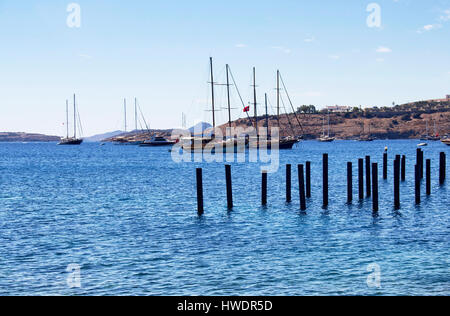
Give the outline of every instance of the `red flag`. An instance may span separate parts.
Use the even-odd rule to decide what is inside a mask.
[[[248,106],[244,108],[244,113],[246,113],[250,111],[250,106]]]

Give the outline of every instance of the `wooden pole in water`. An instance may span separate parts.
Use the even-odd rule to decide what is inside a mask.
[[[303,212],[304,211],[307,209],[306,202],[305,183],[304,174],[304,165],[298,165],[298,171],[300,198],[300,208]]]
[[[400,161],[396,159],[394,162],[394,208],[397,210],[401,209],[400,208]]]
[[[350,204],[352,203],[353,199],[353,169],[352,164],[353,163],[349,162],[347,164],[347,203]]]
[[[415,165],[415,204],[418,205],[421,203],[421,188],[420,169],[420,165]]]
[[[327,208],[329,203],[328,188],[329,184],[328,173],[328,154],[323,154],[323,208]]]
[[[404,181],[406,180],[406,156],[404,155],[402,156],[401,167],[401,180]]]
[[[197,186],[197,195],[198,213],[199,215],[203,215],[204,211],[203,194],[203,187],[202,174],[202,170],[201,168],[197,168],[196,170]]]
[[[443,151],[442,153],[441,151],[440,156],[439,181],[440,185],[442,185],[445,183],[446,177],[446,155]]]
[[[268,177],[267,171],[263,171],[262,174],[262,205],[265,206],[267,205],[267,189]]]
[[[386,151],[383,156],[383,179],[386,180],[388,179],[388,154]]]
[[[379,203],[378,184],[378,165],[377,163],[373,163],[372,166],[372,184],[373,198],[372,196],[373,202],[373,212],[378,212],[379,210]]]
[[[368,198],[371,197],[371,160],[370,156],[366,156],[366,195]]]
[[[428,159],[426,161],[426,192],[427,196],[430,196],[431,194],[431,161],[432,160]]]
[[[226,175],[226,180],[227,198],[227,206],[230,211],[233,207],[233,201],[232,182],[231,169],[231,165],[225,165]]]
[[[289,163],[287,166],[286,164],[286,202],[289,203],[292,201],[291,187],[292,181],[292,173],[291,171],[292,167]]]
[[[358,173],[359,191],[359,200],[363,200],[364,198],[364,170],[363,172],[364,166],[364,161],[363,159],[359,159],[358,164]]]
[[[423,179],[423,171],[424,159],[423,152],[419,147],[417,150],[416,164],[418,165],[419,171],[419,178],[422,179]]]
[[[307,198],[311,198],[311,162],[307,161],[306,164],[306,196]]]
[[[422,180],[424,177],[424,153],[421,149],[420,152],[420,170],[419,168],[420,174],[420,179]]]

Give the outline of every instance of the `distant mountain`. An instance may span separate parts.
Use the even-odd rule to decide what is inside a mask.
[[[123,131],[115,131],[107,133],[101,134],[100,134],[85,138],[84,139],[85,142],[100,142],[106,139],[120,135],[124,133]]]
[[[204,122],[201,122],[196,125],[190,128],[189,129],[190,133],[200,133],[200,134],[205,131],[212,128],[212,125],[208,123]]]
[[[39,134],[25,133],[4,132],[0,132],[0,142],[57,142],[61,140],[61,137],[57,136],[51,136]]]

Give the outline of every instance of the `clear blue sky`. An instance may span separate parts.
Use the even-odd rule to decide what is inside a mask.
[[[156,1],[82,0],[74,1],[81,6],[81,28],[70,28],[66,25],[68,1],[55,0],[37,1],[0,0],[0,131],[20,131],[64,135],[65,100],[76,92],[85,136],[118,129],[123,126],[122,99],[127,97],[129,104],[136,95],[152,128],[168,128],[181,126],[181,113],[185,111],[189,126],[200,119],[210,121],[210,113],[205,111],[208,107],[208,57],[214,56],[217,81],[223,83],[225,63],[230,64],[246,103],[251,99],[251,67],[257,66],[259,102],[263,103],[263,93],[268,92],[274,104],[275,72],[281,70],[296,105],[308,104],[325,105],[382,106],[416,100],[442,97],[450,92],[450,0],[390,0],[368,1],[346,0],[215,1]],[[380,28],[368,28],[366,7],[372,1],[381,6],[382,24]],[[225,104],[223,87],[217,87],[219,106]],[[220,123],[226,122],[226,112],[220,112],[217,117]],[[233,111],[233,118],[244,117],[241,109]],[[132,125],[132,106],[129,106],[129,125]],[[234,107],[240,107],[234,94]]]

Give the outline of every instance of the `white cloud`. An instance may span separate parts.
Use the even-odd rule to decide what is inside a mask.
[[[391,53],[392,51],[393,50],[387,47],[380,46],[376,51],[378,53]]]
[[[245,44],[236,44],[235,47],[238,48],[244,48],[249,47]]]
[[[425,32],[427,32],[441,28],[443,26],[440,24],[429,24],[422,27],[422,28],[417,31],[417,33],[421,34]]]
[[[449,21],[450,19],[450,9],[446,10],[445,9],[440,17],[440,20],[443,21]]]

